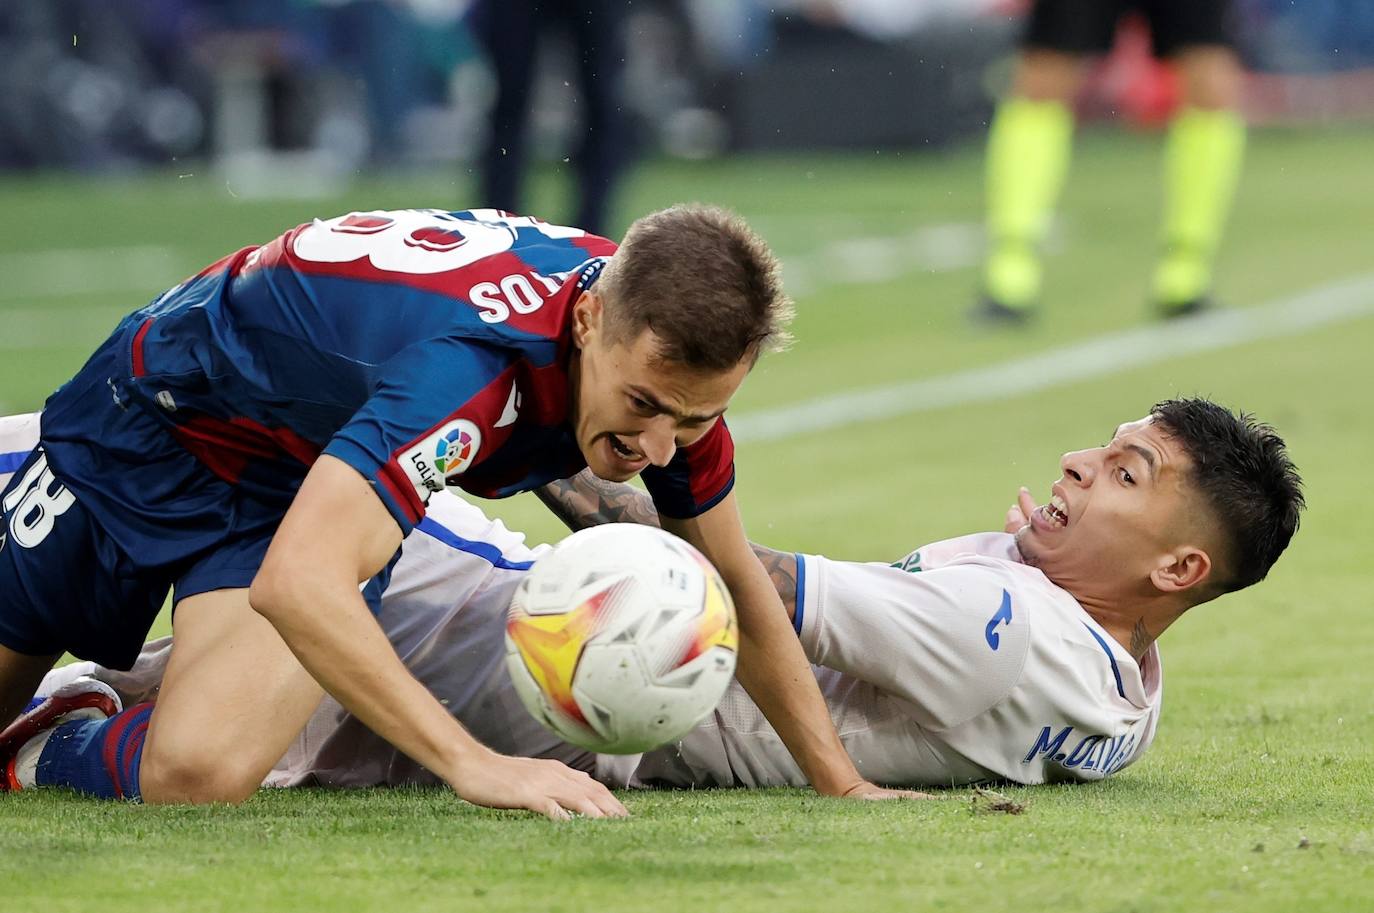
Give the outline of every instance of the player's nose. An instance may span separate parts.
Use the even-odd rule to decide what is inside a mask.
[[[1082,450],[1069,452],[1062,455],[1060,465],[1063,476],[1085,487],[1090,486],[1093,482],[1097,473],[1097,467],[1100,463],[1100,450]]]
[[[639,451],[655,466],[665,466],[672,460],[677,448],[674,429],[671,420],[656,420],[650,427],[640,432],[636,441]]]

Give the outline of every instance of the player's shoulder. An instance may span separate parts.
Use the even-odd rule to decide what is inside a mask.
[[[891,564],[905,571],[916,573],[937,569],[959,558],[982,556],[1020,563],[1019,553],[1012,535],[998,532],[984,532],[969,534],[938,541],[921,546]]]

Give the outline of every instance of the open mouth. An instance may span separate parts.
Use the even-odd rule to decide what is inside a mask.
[[[1048,503],[1037,509],[1048,527],[1058,529],[1066,527],[1069,521],[1068,505],[1059,494],[1054,494]]]
[[[617,435],[612,433],[607,435],[610,446],[613,452],[622,459],[628,462],[634,462],[642,459],[642,456],[631,449],[620,440]]]

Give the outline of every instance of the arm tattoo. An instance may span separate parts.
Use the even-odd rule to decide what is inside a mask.
[[[780,597],[789,617],[795,618],[798,595],[797,589],[798,557],[793,553],[774,550],[751,542],[753,550],[759,559]]]
[[[1132,656],[1138,660],[1143,656],[1150,646],[1154,639],[1148,630],[1142,616],[1132,628],[1130,650]]]
[[[586,469],[572,478],[553,482],[536,490],[536,496],[572,531],[609,523],[626,522],[659,527],[658,515],[649,495],[627,484],[610,482],[600,479]]]

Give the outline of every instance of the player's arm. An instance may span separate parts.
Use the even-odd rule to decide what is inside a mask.
[[[320,457],[309,472],[277,532],[249,593],[253,607],[271,622],[308,672],[354,716],[410,757],[442,777],[463,799],[486,806],[533,809],[556,819],[571,811],[596,816],[625,814],[624,808],[603,786],[557,762],[509,758],[480,745],[407,670],[369,610],[358,586],[383,568],[401,543],[401,530],[367,481],[350,465],[327,454]]]
[[[659,517],[649,494],[630,485],[601,479],[587,469],[575,476],[550,483],[536,490],[536,496],[572,531],[610,523],[627,522],[656,527],[661,526]],[[797,603],[798,559],[795,553],[779,551],[750,541],[750,546],[772,582],[790,621],[795,617]]]
[[[733,596],[740,624],[740,655],[735,675],[774,727],[815,789],[825,795],[865,798],[914,797],[920,794],[884,790],[870,783],[859,774],[840,741],[817,682],[768,574],[746,539],[734,494],[729,492],[708,510],[691,519],[660,518],[663,528],[697,546],[716,567]]]
[[[626,483],[608,481],[598,477],[589,469],[585,469],[573,477],[555,481],[535,490],[535,495],[562,522],[572,531],[609,523],[626,522],[659,527],[659,518],[650,495]]]

